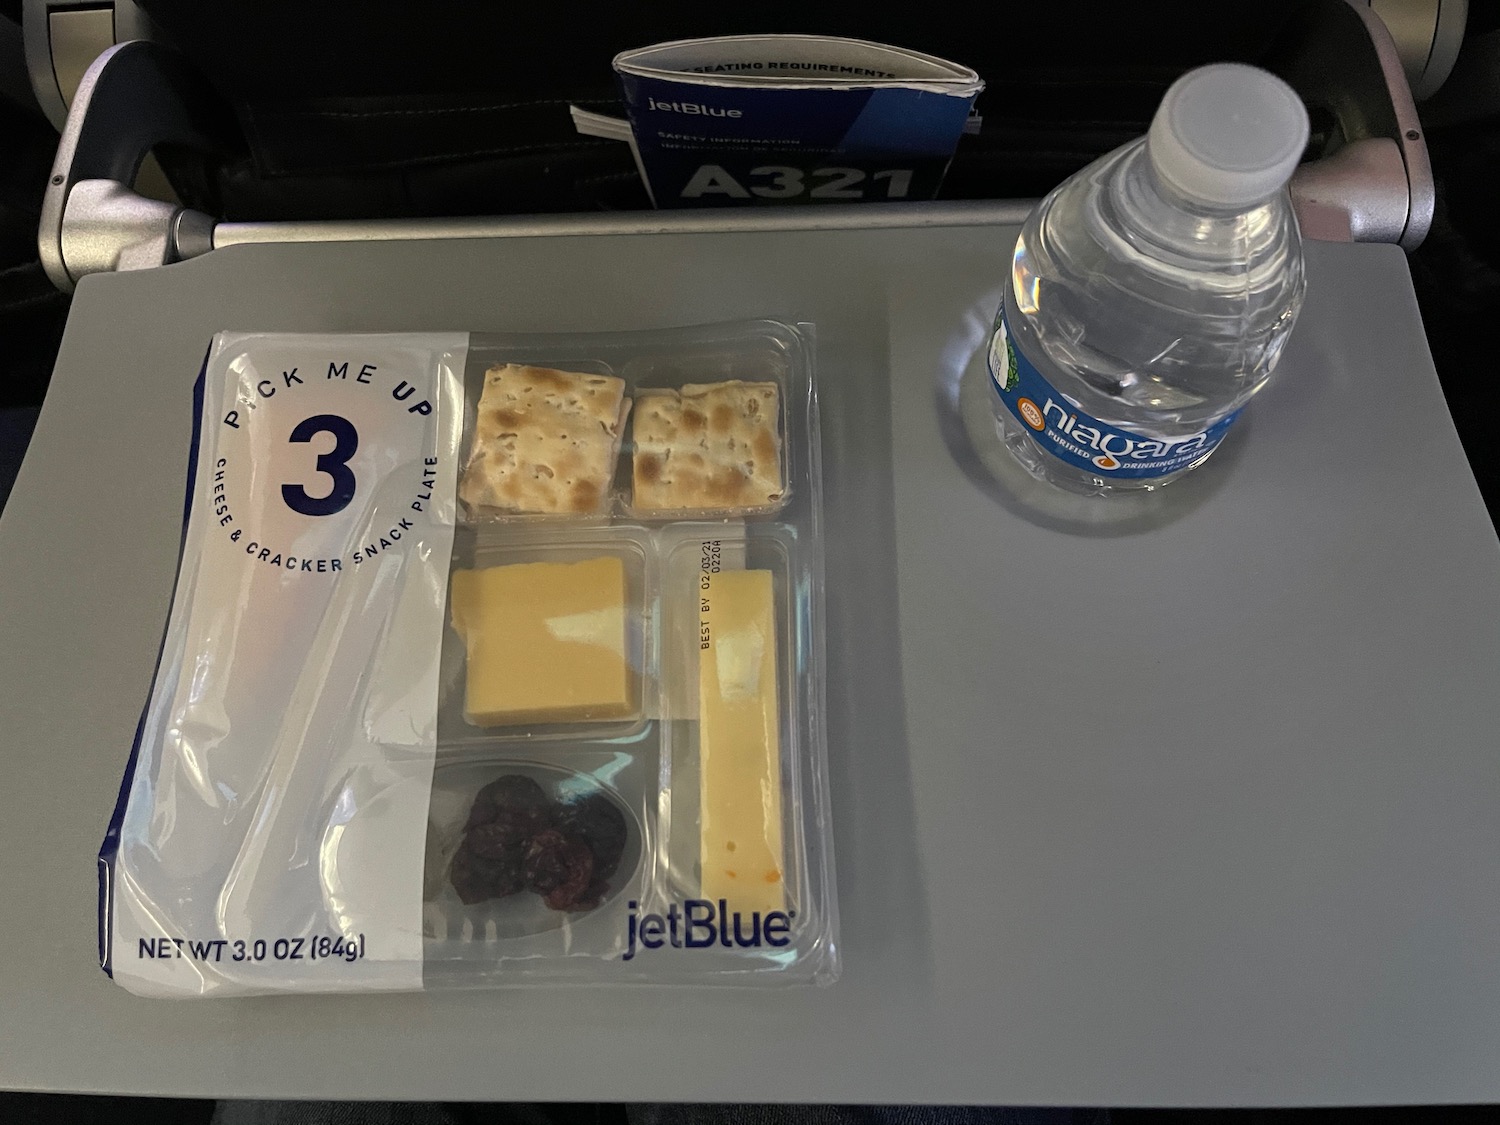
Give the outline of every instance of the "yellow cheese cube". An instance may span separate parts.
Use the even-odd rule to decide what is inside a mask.
[[[730,911],[766,913],[784,906],[781,784],[775,612],[772,573],[763,569],[704,574],[700,589],[700,675],[701,897],[713,901],[724,899]]]
[[[626,611],[627,599],[626,576],[621,558],[609,556],[573,563],[537,562],[453,572],[450,616],[467,649],[466,720],[478,726],[616,719],[632,716],[637,710],[634,676],[627,660]]]

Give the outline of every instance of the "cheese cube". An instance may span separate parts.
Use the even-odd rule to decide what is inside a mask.
[[[727,901],[729,911],[765,913],[784,908],[783,849],[776,629],[772,572],[765,570],[740,570],[705,574],[700,589],[700,661],[699,670],[701,849],[701,898]]]
[[[536,562],[453,572],[450,617],[468,652],[464,717],[475,726],[491,726],[627,718],[637,712],[635,679],[627,658],[627,587],[622,559],[610,556],[573,563]]]

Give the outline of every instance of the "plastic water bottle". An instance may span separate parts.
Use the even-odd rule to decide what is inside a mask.
[[[1051,192],[1030,215],[1015,246],[1011,278],[991,341],[989,363],[999,435],[1010,452],[1034,475],[1088,495],[1160,487],[1205,462],[1275,366],[1297,316],[1305,289],[1301,240],[1286,185],[1308,141],[1309,125],[1303,104],[1285,82],[1262,70],[1241,64],[1216,64],[1191,71],[1169,89],[1146,136],[1103,157]]]

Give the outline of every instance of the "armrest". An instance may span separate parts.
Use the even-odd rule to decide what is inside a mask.
[[[161,265],[210,249],[213,218],[183,206],[147,199],[130,190],[145,154],[160,144],[210,150],[221,147],[227,134],[228,111],[219,97],[173,50],[147,40],[118,44],[101,54],[88,69],[70,108],[43,202],[39,232],[40,259],[50,279],[62,290],[71,291],[80,277],[93,272]]]
[[[1382,19],[1366,5],[1345,0],[1326,0],[1312,5],[1285,30],[1282,47],[1271,65],[1309,104],[1331,112],[1337,123],[1330,147],[1320,159],[1303,164],[1291,181],[1291,194],[1307,235],[1334,241],[1394,242],[1411,252],[1423,241],[1431,224],[1436,192],[1423,131],[1398,51]]]

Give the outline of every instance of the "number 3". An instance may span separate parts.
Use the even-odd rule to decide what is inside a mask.
[[[751,176],[772,176],[772,183],[765,185],[752,185],[750,190],[758,197],[773,199],[789,198],[799,196],[804,189],[802,172],[795,167],[775,166],[761,166],[751,170]]]
[[[329,492],[323,497],[311,497],[301,484],[282,484],[281,489],[283,498],[288,507],[299,514],[311,516],[326,516],[335,514],[347,507],[355,495],[356,477],[347,464],[358,450],[358,434],[353,424],[341,416],[325,414],[307,417],[292,430],[289,442],[307,443],[318,433],[328,433],[334,436],[335,444],[332,450],[317,457],[314,470],[328,476],[332,482]]]

